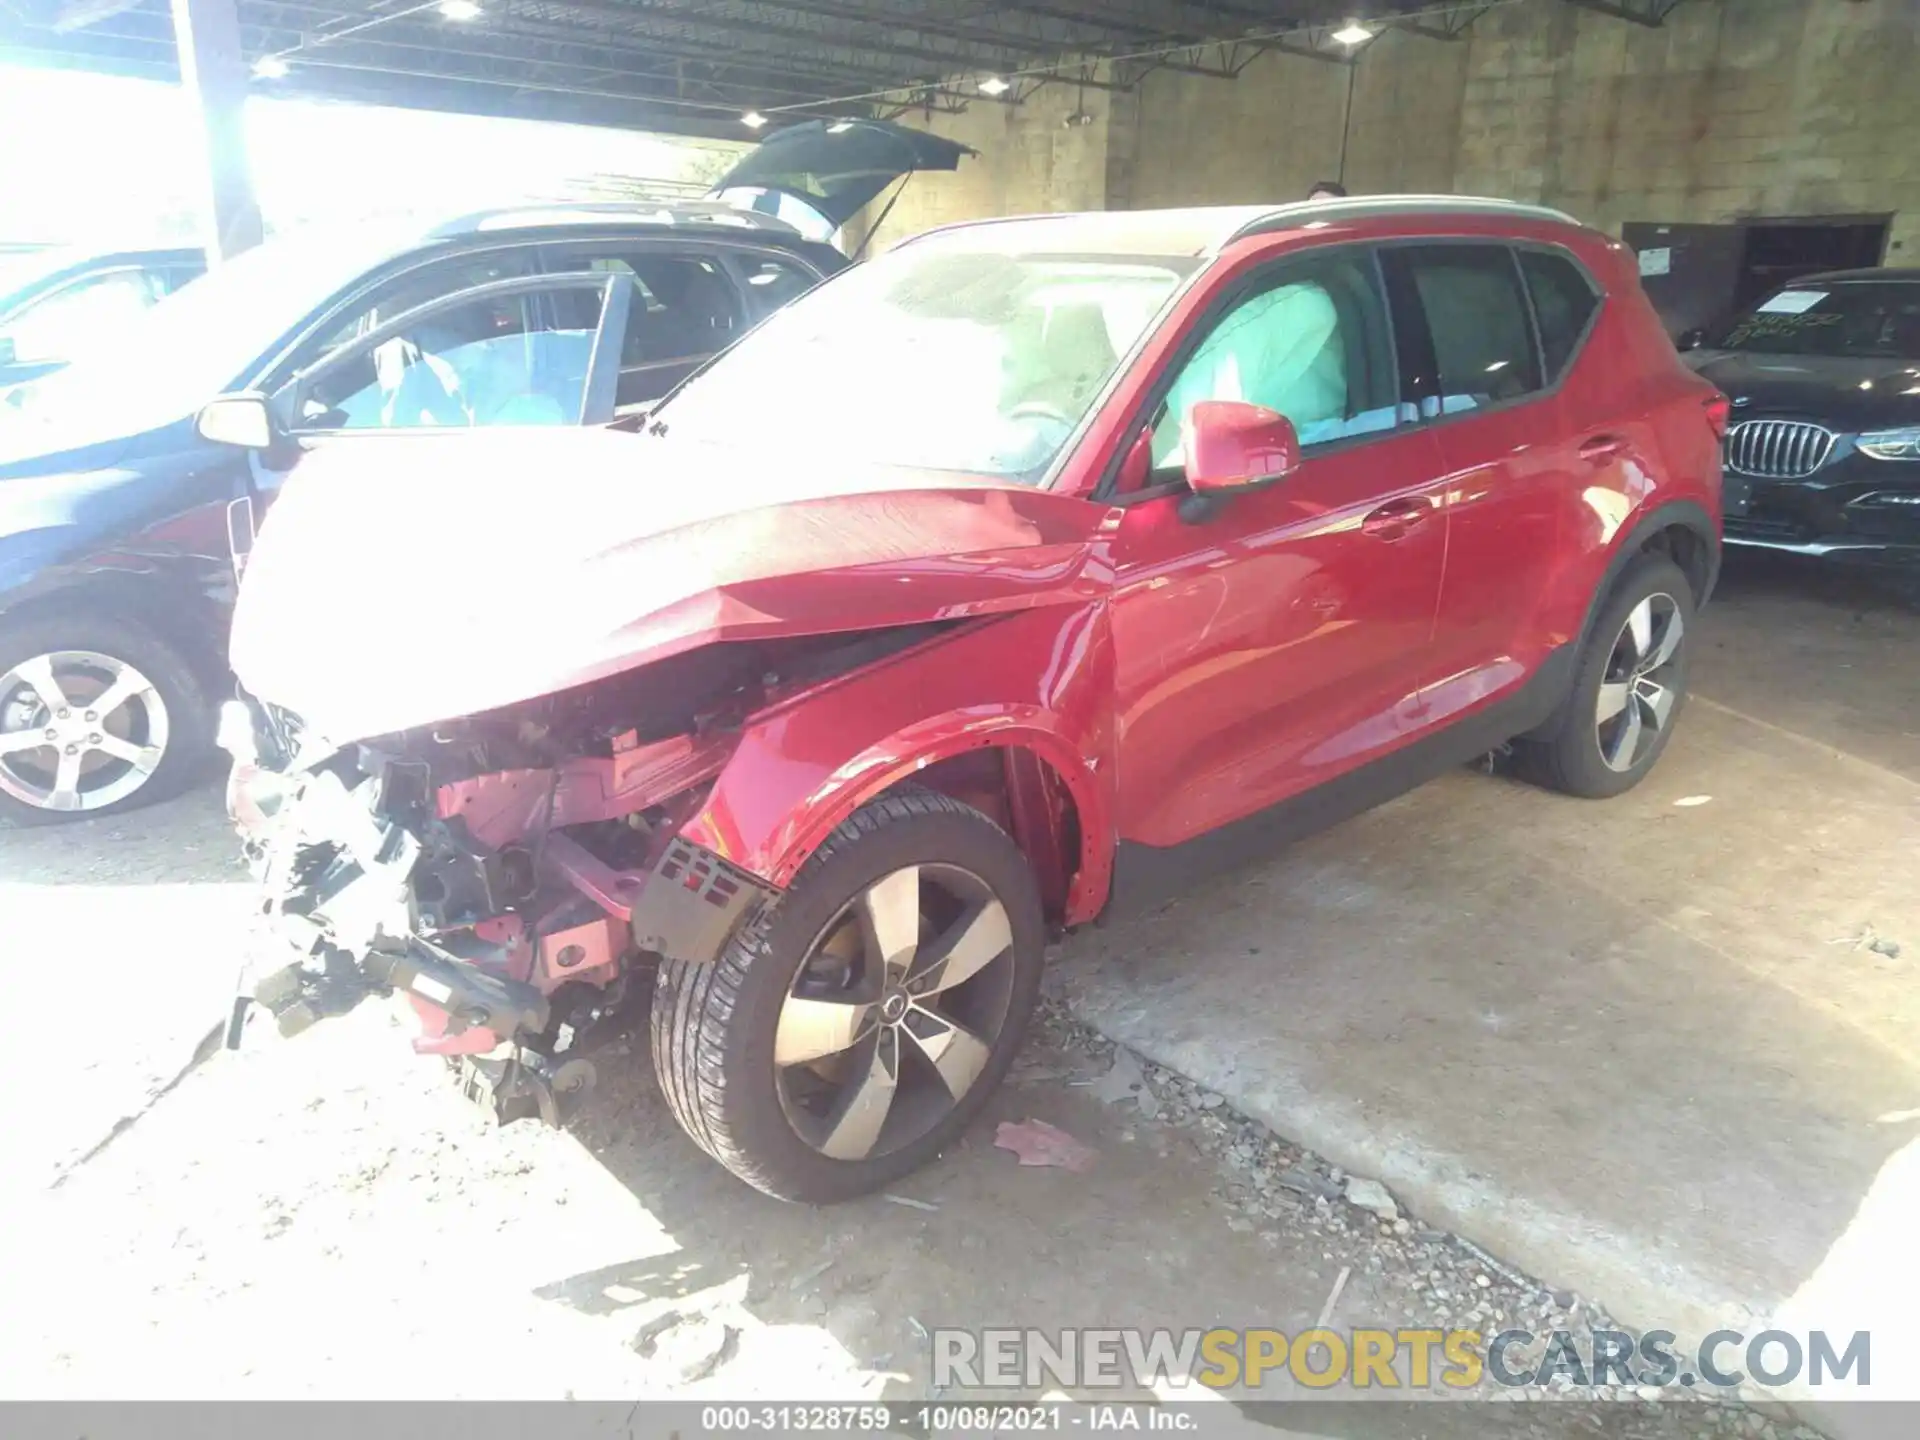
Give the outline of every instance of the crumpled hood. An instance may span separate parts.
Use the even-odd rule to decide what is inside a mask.
[[[504,430],[454,436],[344,438],[325,442],[297,465],[265,519],[245,571],[231,636],[231,665],[249,693],[298,713],[311,732],[337,744],[496,708],[603,677],[719,638],[832,632],[1030,607],[1093,592],[1084,572],[1088,543],[1105,507],[1007,483],[944,473],[843,468],[797,455],[811,446],[757,443],[733,449],[597,430]]]

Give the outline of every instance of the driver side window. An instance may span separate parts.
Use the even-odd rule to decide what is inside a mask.
[[[294,428],[301,431],[576,424],[581,416],[601,302],[597,292],[558,289],[483,297],[441,308],[316,379],[302,397]]]
[[[1254,291],[1231,306],[1181,368],[1151,426],[1151,461],[1156,480],[1177,478],[1184,464],[1186,422],[1193,406],[1202,400],[1237,400],[1263,406],[1292,420],[1304,449],[1393,428],[1400,421],[1386,312],[1368,254],[1357,252],[1287,262]]]

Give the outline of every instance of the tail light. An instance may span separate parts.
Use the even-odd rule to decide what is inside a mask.
[[[1709,424],[1717,441],[1723,439],[1727,430],[1731,412],[1731,401],[1727,395],[1716,391],[1703,401]]]

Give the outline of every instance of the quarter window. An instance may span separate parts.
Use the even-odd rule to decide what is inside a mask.
[[[1397,288],[1402,303],[1416,304],[1429,332],[1438,383],[1420,398],[1424,416],[1464,412],[1521,398],[1541,388],[1540,368],[1534,346],[1528,303],[1512,253],[1504,246],[1464,244],[1398,247],[1385,252],[1387,263],[1397,269],[1404,282]]]
[[[797,298],[818,283],[818,277],[812,272],[789,260],[767,257],[742,259],[741,267],[749,292],[764,312],[779,308]]]
[[[1542,251],[1520,250],[1519,259],[1538,326],[1544,366],[1549,384],[1557,381],[1566,368],[1600,300],[1585,273],[1566,256]]]

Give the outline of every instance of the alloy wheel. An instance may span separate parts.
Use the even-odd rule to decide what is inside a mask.
[[[1671,595],[1655,592],[1631,609],[1611,651],[1598,693],[1595,722],[1600,754],[1608,768],[1619,773],[1631,772],[1652,750],[1670,722],[1678,695],[1679,676],[1676,672],[1685,630],[1681,610]]]
[[[850,900],[816,937],[797,971],[779,1015],[774,1042],[776,1084],[785,1118],[802,1140],[830,1159],[856,1162],[893,1152],[925,1136],[972,1090],[987,1067],[1009,1015],[1015,974],[1008,911],[985,880],[957,866],[924,864],[891,871]]]
[[[146,785],[165,756],[169,737],[169,716],[165,702],[151,680],[128,662],[94,651],[68,650],[45,653],[23,660],[0,677],[0,790],[20,803],[49,812],[81,812],[101,809],[127,798]]]

